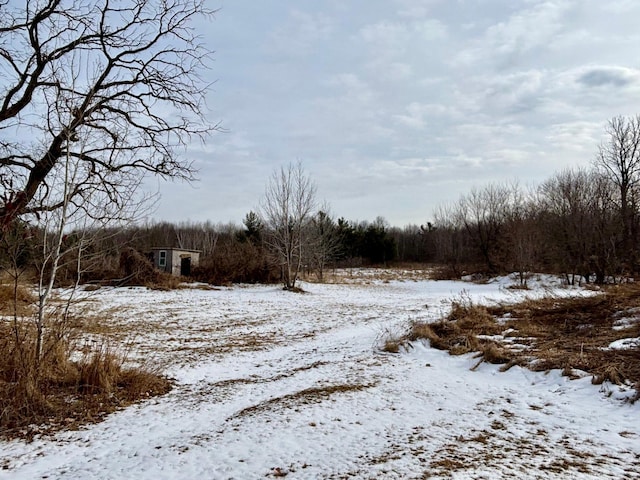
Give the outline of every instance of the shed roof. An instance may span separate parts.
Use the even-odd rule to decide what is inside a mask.
[[[202,250],[191,249],[175,247],[152,247],[151,250],[169,250],[180,251],[196,253],[202,253]]]

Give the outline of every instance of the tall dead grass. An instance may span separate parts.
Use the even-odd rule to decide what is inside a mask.
[[[608,348],[612,342],[623,338],[640,338],[640,284],[626,284],[608,287],[598,295],[563,298],[551,296],[535,300],[530,299],[516,304],[491,306],[476,305],[467,300],[453,302],[450,313],[442,320],[432,323],[414,323],[404,340],[428,339],[432,347],[445,350],[455,355],[478,351],[479,363],[483,361],[505,365],[503,370],[517,364],[536,370],[561,369],[566,375],[574,375],[577,370],[592,375],[593,383],[598,384],[606,381],[616,384],[634,385],[640,398],[640,348],[634,347],[622,350]],[[615,321],[623,317],[632,318],[626,327],[613,329]]]
[[[409,331],[408,340],[413,341],[421,338],[429,340],[432,347],[448,351],[452,354],[457,355],[473,352],[482,351],[489,342],[477,337],[481,335],[490,336],[499,334],[502,330],[485,306],[475,305],[468,299],[464,298],[453,302],[450,313],[440,321],[432,323],[414,323]]]
[[[45,336],[43,356],[40,360],[35,358],[35,330],[29,322],[4,322],[0,323],[0,424],[0,436],[31,438],[38,433],[47,433],[97,420],[116,409],[147,397],[166,393],[171,387],[170,381],[156,372],[141,368],[127,368],[123,357],[104,345],[80,355],[76,352],[69,336],[61,336],[54,329]]]
[[[36,300],[32,291],[23,285],[18,283],[0,283],[0,315],[9,316],[13,316],[15,314],[22,316],[31,312],[32,311],[31,307]]]

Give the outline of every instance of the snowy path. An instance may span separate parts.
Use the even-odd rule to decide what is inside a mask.
[[[499,374],[495,366],[483,365],[475,373],[468,369],[476,362],[467,356],[457,357],[420,345],[401,355],[380,354],[374,346],[384,330],[395,331],[410,320],[434,318],[444,311],[447,300],[464,289],[473,298],[500,299],[509,294],[497,286],[425,281],[371,285],[308,285],[309,294],[295,296],[272,287],[238,287],[216,291],[184,290],[165,293],[131,289],[104,290],[94,306],[116,316],[120,341],[134,341],[140,353],[150,352],[179,383],[170,394],[113,414],[103,423],[28,444],[13,442],[0,444],[0,479],[72,478],[77,479],[254,479],[282,476],[293,479],[368,478],[456,478],[461,479],[528,478],[640,478],[640,407],[621,403],[599,391],[588,379],[569,381],[554,372],[546,375],[517,368]]]

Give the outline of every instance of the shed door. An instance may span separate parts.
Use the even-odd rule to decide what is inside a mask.
[[[191,257],[185,257],[181,258],[181,265],[180,274],[183,276],[190,276],[191,274]]]

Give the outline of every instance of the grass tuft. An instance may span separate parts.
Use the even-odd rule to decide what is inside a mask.
[[[171,390],[171,382],[157,372],[143,368],[125,368],[125,359],[104,345],[83,355],[78,361],[71,360],[75,351],[67,336],[62,336],[53,328],[45,337],[43,355],[39,363],[35,357],[35,333],[29,324],[9,324],[0,322],[0,351],[4,352],[0,357],[0,437],[32,439],[35,434],[51,433],[64,428],[71,428],[99,420],[112,411],[150,396],[163,394]]]
[[[395,354],[400,352],[400,348],[403,342],[400,338],[389,338],[384,341],[381,350],[387,353],[393,353]]]
[[[584,376],[584,372],[592,375],[595,385],[606,381],[620,385],[634,385],[637,392],[636,399],[640,398],[640,349],[636,347],[620,350],[613,350],[608,346],[616,340],[640,337],[640,321],[637,306],[640,302],[640,284],[625,284],[607,288],[597,295],[565,298],[551,297],[525,300],[517,304],[486,307],[474,304],[468,299],[456,300],[447,316],[437,322],[412,324],[407,335],[396,342],[427,339],[434,348],[445,350],[454,355],[478,352],[479,362],[472,368],[477,368],[482,361],[502,365],[501,370],[507,370],[515,365],[526,366],[535,371],[561,370],[570,377]],[[621,317],[631,317],[632,321],[623,329],[613,327]]]

